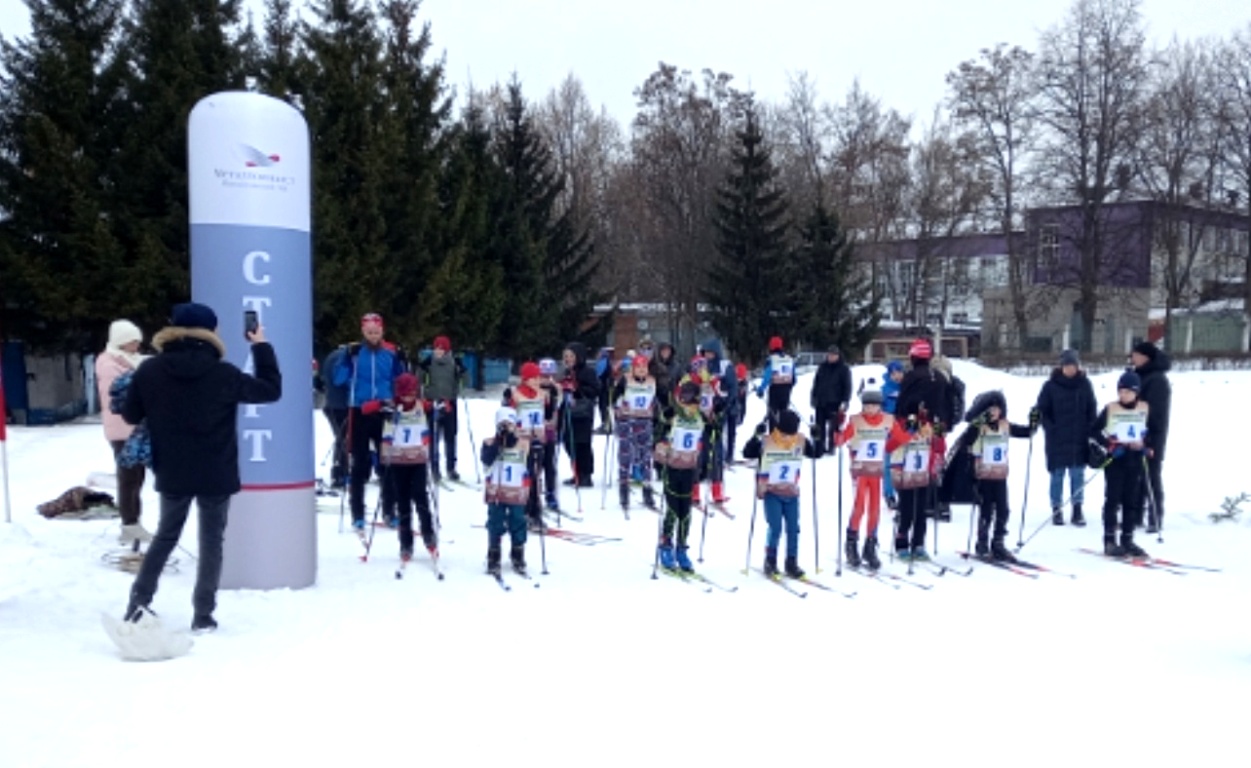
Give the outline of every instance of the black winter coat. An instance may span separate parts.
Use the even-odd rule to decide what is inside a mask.
[[[937,417],[948,430],[958,422],[958,415],[952,413],[953,401],[952,386],[945,376],[934,370],[928,365],[916,365],[902,380],[895,414],[896,420],[906,420],[908,416],[917,414],[923,404],[931,420]]]
[[[240,404],[273,403],[281,398],[281,377],[273,347],[266,342],[251,345],[256,376],[248,375],[224,359],[224,346],[214,332],[172,326],[157,333],[152,344],[161,352],[135,370],[122,414],[127,423],[136,424],[146,419],[151,438],[153,467],[158,492],[176,495],[230,495],[238,492],[241,486],[238,463],[237,408]]]
[[[587,363],[587,353],[584,345],[579,342],[571,342],[566,348],[574,352],[575,362],[572,370],[566,370],[566,380],[571,380],[572,389],[567,391],[571,398],[570,404],[562,407],[567,408],[567,415],[562,415],[561,429],[565,427],[563,419],[568,418],[572,431],[574,443],[586,444],[591,442],[594,417],[599,395],[599,380],[594,370]]]
[[[1139,399],[1147,403],[1149,408],[1147,430],[1156,461],[1164,459],[1168,432],[1171,406],[1171,384],[1166,374],[1171,368],[1171,360],[1165,353],[1158,352],[1155,358],[1135,370],[1141,380]]]
[[[835,364],[825,361],[820,364],[814,378],[810,398],[810,405],[814,408],[831,408],[836,409],[849,403],[852,395],[852,377],[850,367],[840,358]]]
[[[1088,436],[1098,410],[1094,390],[1085,372],[1080,371],[1072,378],[1064,376],[1060,368],[1056,368],[1041,388],[1037,402],[1045,437],[1046,460],[1048,471],[1086,464],[1088,457]]]

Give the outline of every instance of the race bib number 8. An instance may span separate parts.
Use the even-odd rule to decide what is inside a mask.
[[[1002,465],[1007,463],[1007,449],[1006,440],[1005,439],[985,440],[983,445],[982,462],[989,465]]]

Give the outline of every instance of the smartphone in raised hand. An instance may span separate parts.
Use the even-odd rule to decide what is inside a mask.
[[[257,312],[253,310],[245,310],[244,315],[244,334],[245,340],[250,340],[250,335],[256,331],[259,326],[259,320]]]

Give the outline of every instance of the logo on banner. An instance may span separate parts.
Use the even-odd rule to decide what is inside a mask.
[[[240,144],[239,148],[244,157],[244,162],[245,166],[250,168],[261,167],[271,167],[278,164],[281,158],[278,154],[267,154],[256,148],[246,144]]]

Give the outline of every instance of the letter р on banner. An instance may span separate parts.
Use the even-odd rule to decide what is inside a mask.
[[[254,93],[226,92],[204,97],[191,111],[188,127],[192,298],[216,309],[229,360],[251,373],[250,349],[243,336],[244,310],[254,310],[276,352],[286,383],[281,400],[273,404],[240,407],[238,426],[242,490],[232,501],[225,538],[222,583],[223,588],[299,588],[315,583],[317,558],[312,387],[301,386],[312,352],[312,275],[310,245],[310,170],[308,129],[300,113],[287,102]]]

